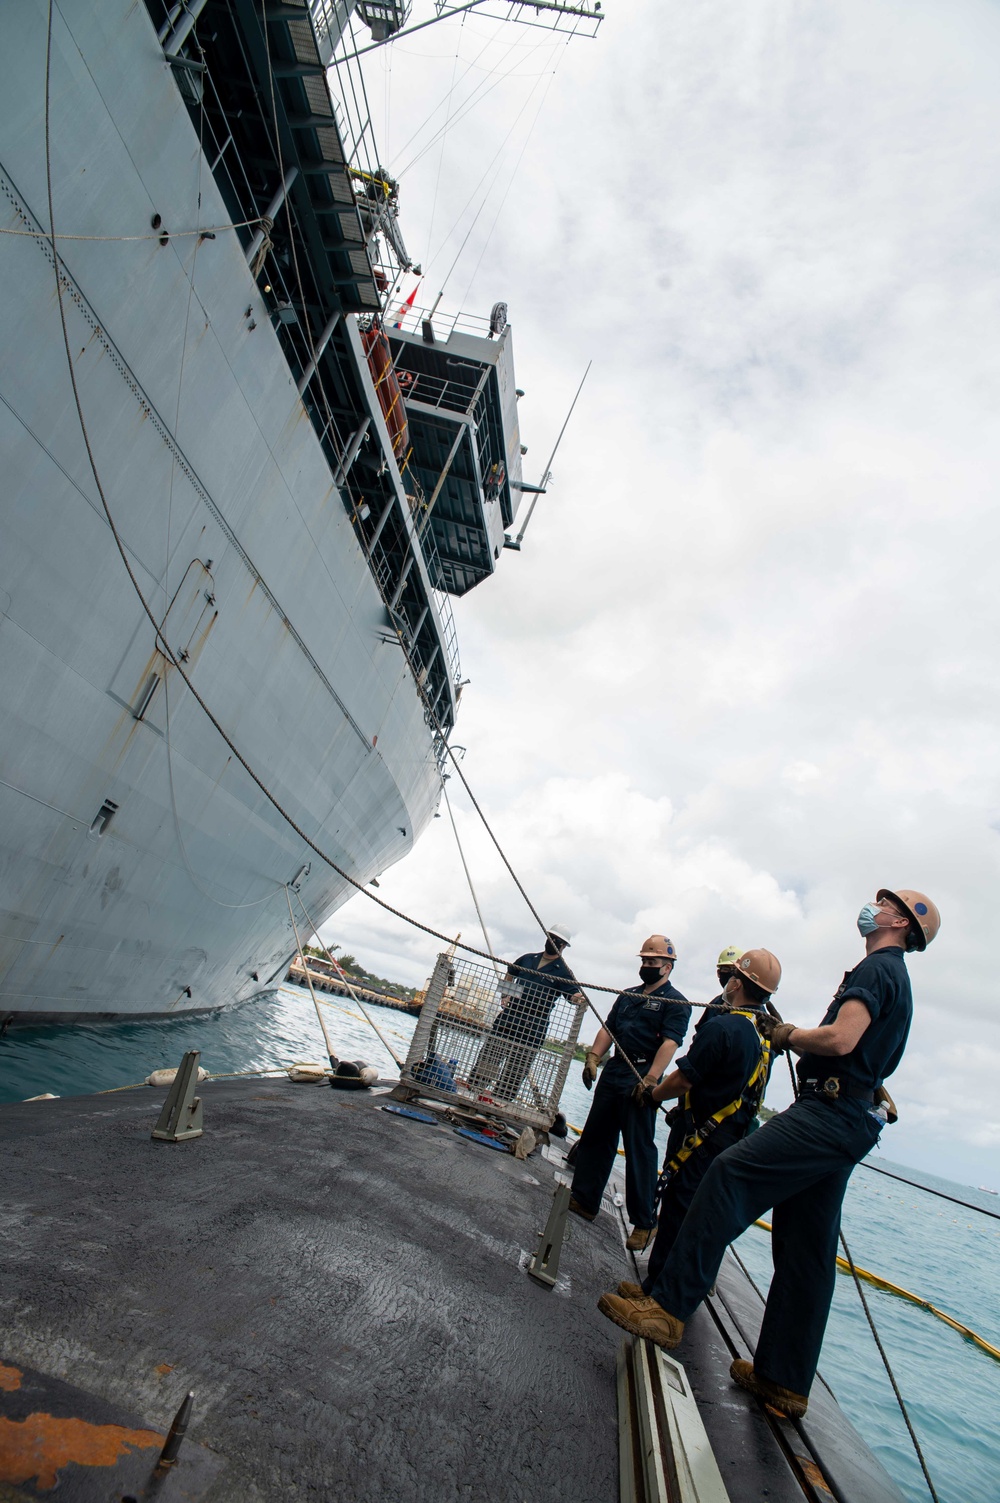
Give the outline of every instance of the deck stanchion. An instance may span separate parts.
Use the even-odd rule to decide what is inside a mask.
[[[155,1140],[169,1142],[181,1142],[203,1135],[203,1115],[201,1098],[195,1095],[198,1082],[198,1064],[201,1051],[190,1051],[185,1054],[170,1088],[159,1118],[150,1136]]]

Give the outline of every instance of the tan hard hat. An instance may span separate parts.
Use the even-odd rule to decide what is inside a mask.
[[[746,950],[735,964],[735,975],[744,975],[769,994],[775,992],[780,984],[781,968],[779,961],[770,951],[762,948]]]
[[[914,890],[901,889],[893,890],[882,888],[877,892],[877,900],[889,899],[897,903],[911,918],[919,931],[919,937],[914,939],[913,947],[923,952],[939,931],[941,920],[938,908],[926,895]]]
[[[743,953],[740,949],[732,945],[728,945],[719,954],[716,964],[716,968],[731,968],[735,966]]]
[[[641,958],[646,957],[676,961],[677,953],[673,943],[665,936],[661,934],[653,934],[643,944],[639,953]]]

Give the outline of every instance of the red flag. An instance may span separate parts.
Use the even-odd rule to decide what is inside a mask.
[[[401,329],[407,313],[412,309],[415,297],[420,285],[419,279],[408,297],[400,308],[397,316],[397,320],[393,327],[397,329]]]

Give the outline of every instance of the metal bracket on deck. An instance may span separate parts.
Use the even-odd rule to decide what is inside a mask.
[[[188,1051],[184,1056],[167,1096],[159,1118],[151,1136],[155,1141],[178,1142],[199,1137],[203,1132],[203,1115],[201,1098],[195,1095],[198,1079],[198,1063],[201,1051]]]
[[[617,1362],[619,1453],[619,1496],[622,1503],[729,1503],[729,1498],[683,1365],[648,1341],[629,1336],[620,1346]]]
[[[560,1256],[564,1239],[570,1199],[570,1185],[558,1184],[554,1193],[552,1206],[536,1252],[527,1270],[531,1277],[550,1289],[556,1285]]]

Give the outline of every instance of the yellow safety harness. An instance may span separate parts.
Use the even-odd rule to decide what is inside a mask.
[[[758,1034],[761,1052],[754,1070],[739,1096],[733,1101],[717,1110],[699,1127],[687,1135],[678,1151],[664,1166],[660,1174],[657,1188],[658,1196],[662,1194],[670,1180],[726,1119],[735,1114],[745,1103],[752,1105],[754,1114],[758,1110],[766,1088],[771,1053],[770,1040]],[[758,1014],[748,1010],[732,1009],[732,1015],[743,1016],[753,1023],[756,1031]],[[691,1091],[684,1096],[681,1108],[682,1112],[693,1117],[691,1106]]]

